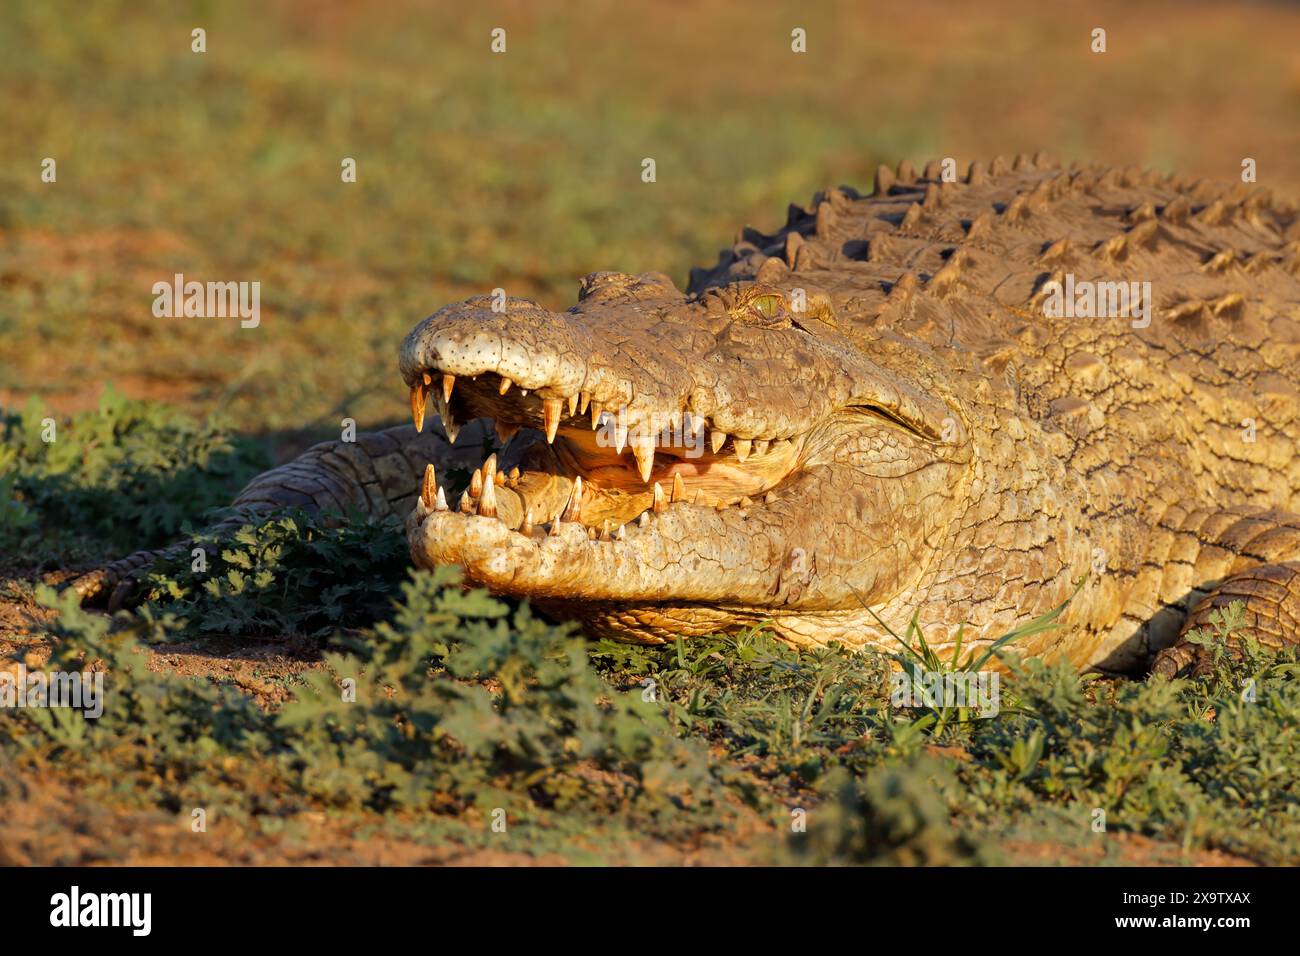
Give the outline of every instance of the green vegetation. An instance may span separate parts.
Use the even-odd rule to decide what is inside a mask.
[[[1143,834],[1190,852],[1211,847],[1272,863],[1300,861],[1300,801],[1293,770],[1300,762],[1300,664],[1247,641],[1227,652],[1239,618],[1233,608],[1197,638],[1213,650],[1211,673],[1196,680],[1137,682],[1079,677],[1067,666],[1016,659],[1014,637],[1051,624],[1056,612],[1024,625],[991,651],[1005,666],[996,718],[944,708],[890,706],[891,656],[838,649],[796,652],[763,630],[649,648],[583,640],[571,626],[550,624],[522,605],[461,588],[455,568],[422,575],[408,571],[400,529],[393,523],[327,525],[303,513],[285,512],[210,539],[207,571],[195,571],[188,555],[153,569],[140,608],[109,618],[41,585],[34,597],[56,614],[45,628],[49,670],[107,670],[107,711],[96,721],[67,710],[17,709],[0,722],[0,758],[17,769],[55,768],[93,800],[183,815],[198,805],[269,834],[307,813],[378,815],[380,830],[423,825],[423,838],[491,847],[493,812],[505,812],[513,850],[606,861],[622,841],[653,841],[675,846],[759,825],[769,836],[746,857],[775,862],[1000,863],[1019,839],[1060,844],[1110,859],[1110,834]],[[14,439],[2,449],[15,469],[1,514],[26,514],[41,526],[84,511],[100,487],[106,513],[144,515],[162,483],[182,481],[215,502],[232,492],[238,441],[179,416],[109,396],[98,411],[58,424],[65,439],[49,447]],[[259,638],[289,640],[314,663],[292,681],[287,703],[267,706],[230,683],[146,666],[150,650]],[[987,663],[988,652],[937,656],[912,627],[894,662],[921,671],[972,674]],[[93,518],[68,526],[59,546],[87,554],[113,540],[113,523]],[[5,419],[20,437],[38,412]],[[22,645],[12,655],[26,661],[34,645]]]
[[[98,409],[62,423],[51,417],[34,396],[21,413],[0,412],[0,552],[37,561],[100,558],[171,544],[185,525],[230,502],[231,492],[268,465],[264,451],[252,442],[236,437],[218,423],[200,423],[162,404],[128,399],[109,387],[100,397]]]

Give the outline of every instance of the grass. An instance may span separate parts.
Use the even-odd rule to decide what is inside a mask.
[[[1016,638],[1051,625],[1061,608],[1025,624],[987,649],[938,657],[914,621],[896,653],[792,650],[763,629],[649,648],[583,640],[570,625],[548,623],[522,604],[462,589],[455,569],[412,574],[396,522],[328,526],[301,512],[283,512],[212,539],[207,570],[196,570],[187,555],[154,568],[141,607],[108,618],[45,586],[19,583],[48,614],[44,626],[10,653],[33,668],[107,671],[109,709],[96,721],[67,710],[17,709],[0,722],[0,761],[23,777],[53,776],[100,805],[186,817],[197,806],[268,841],[304,840],[321,813],[394,840],[413,828],[434,844],[493,849],[491,823],[504,813],[512,852],[607,862],[630,846],[685,847],[757,831],[743,858],[771,862],[976,864],[1004,862],[1023,836],[1086,854],[1106,844],[1107,834],[1149,837],[1189,854],[1211,849],[1274,864],[1300,861],[1300,801],[1292,771],[1300,757],[1300,662],[1247,641],[1229,654],[1240,611],[1231,609],[1195,638],[1212,649],[1211,673],[1201,679],[1151,683],[1082,677],[1066,666],[1017,659]],[[7,532],[25,538],[102,498],[111,516],[144,514],[163,484],[180,481],[218,501],[234,489],[233,436],[157,407],[109,396],[97,411],[56,423],[67,444],[12,440],[3,448],[12,463]],[[175,673],[149,663],[179,647],[203,655],[230,641],[279,640],[314,663],[285,680],[277,702],[257,701],[236,683]],[[1005,667],[1000,710],[989,718],[948,705],[898,707],[890,700],[895,671],[977,674],[996,655]],[[91,555],[111,541],[112,521],[74,523],[56,543],[60,553]],[[41,424],[31,412],[6,419],[18,435]]]

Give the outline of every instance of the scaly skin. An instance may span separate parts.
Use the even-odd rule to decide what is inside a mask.
[[[900,632],[917,609],[929,640],[943,649],[963,623],[967,642],[986,642],[1073,597],[1058,627],[1026,639],[1021,652],[1125,670],[1151,662],[1166,675],[1195,663],[1194,648],[1176,638],[1230,599],[1244,599],[1252,629],[1269,644],[1295,639],[1300,602],[1300,462],[1295,453],[1300,433],[1300,220],[1263,191],[1097,167],[1058,168],[1046,158],[973,165],[963,182],[943,183],[940,165],[880,171],[872,197],[829,189],[773,236],[747,230],[712,270],[695,270],[687,294],[660,275],[592,274],[574,308],[559,314],[513,298],[496,312],[487,296],[444,308],[418,325],[402,346],[400,367],[419,420],[426,402],[458,421],[489,419],[520,434],[480,474],[462,509],[446,479],[453,455],[476,466],[487,451],[481,422],[447,446],[438,425],[424,431],[418,457],[434,465],[419,499],[417,470],[397,465],[386,478],[403,496],[372,494],[368,510],[378,515],[414,503],[406,524],[416,564],[462,563],[469,580],[582,620],[592,632],[651,642],[768,622],[792,643],[893,644],[879,621]],[[1070,272],[1077,281],[1150,281],[1155,308],[1145,329],[1128,318],[1051,318],[1043,313],[1044,283]],[[626,412],[632,442],[653,414],[681,418],[724,445],[697,458],[661,444],[643,481],[638,458],[598,444],[590,421],[602,410]],[[287,488],[323,507],[322,472],[355,502],[361,500],[325,445],[294,474],[279,468],[254,483],[267,507]],[[415,432],[392,429],[384,440],[413,447]],[[494,485],[491,469],[521,471]],[[547,444],[548,405],[556,438]]]

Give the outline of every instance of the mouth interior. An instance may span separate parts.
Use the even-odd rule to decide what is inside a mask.
[[[565,397],[553,396],[547,388],[528,392],[493,371],[474,376],[455,376],[438,369],[425,369],[411,390],[413,418],[421,428],[427,404],[439,415],[453,443],[461,422],[486,417],[495,421],[500,448],[473,474],[459,501],[439,501],[450,510],[497,519],[528,535],[552,533],[557,521],[579,521],[593,538],[623,537],[626,525],[644,527],[653,515],[675,506],[745,507],[773,503],[783,482],[798,470],[807,435],[765,439],[737,438],[710,428],[708,421],[681,410],[668,410],[635,420],[615,409],[607,410],[585,393]],[[435,492],[426,474],[425,506],[435,508]]]

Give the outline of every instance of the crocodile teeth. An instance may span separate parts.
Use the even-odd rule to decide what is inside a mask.
[[[670,502],[675,502],[683,500],[685,496],[685,492],[684,483],[680,474],[674,473],[670,498]]]
[[[434,466],[430,462],[426,467],[423,478],[421,490],[421,499],[427,509],[433,507],[437,491],[441,491],[437,486]]]
[[[660,482],[655,482],[653,489],[653,502],[652,509],[656,514],[662,511],[669,505]]]
[[[434,507],[436,511],[448,511],[449,509],[444,490],[440,485],[436,492]]]
[[[548,533],[551,536],[558,536],[560,533],[560,528],[562,520],[562,512],[556,514],[555,518],[552,521]]]
[[[638,518],[638,525],[640,528],[644,528],[650,523],[650,512],[646,511],[641,513]]]
[[[506,483],[506,475],[499,471],[495,473],[494,480],[497,487],[503,487]]]
[[[422,380],[425,386],[430,386],[432,383],[432,376],[427,370],[422,373]]]
[[[644,483],[649,483],[650,478],[654,464],[654,446],[652,440],[639,440],[632,445],[632,450],[638,464],[640,475]]]
[[[769,505],[773,503],[777,500],[777,496],[774,491],[768,491],[764,497],[764,503]]]
[[[568,415],[572,416],[576,413],[578,405],[578,396],[575,392],[567,397],[567,407]]]
[[[751,454],[752,440],[748,439],[734,439],[734,446],[737,459],[742,463],[746,461]]]
[[[768,440],[762,439],[755,439],[753,445],[753,451],[755,455],[760,456],[766,455],[768,452],[770,444]]]
[[[478,515],[486,517],[495,517],[497,513],[495,494],[495,472],[490,478],[485,474],[483,492],[478,504]]]
[[[482,495],[484,481],[482,472],[479,468],[472,473],[469,489],[469,493],[476,498]]]
[[[503,446],[509,443],[513,437],[517,434],[520,429],[520,425],[514,425],[497,420],[494,424],[496,433]]]
[[[628,431],[628,425],[624,422],[616,422],[615,427],[615,446],[617,454],[622,454],[623,450],[627,443]]]
[[[531,536],[533,529],[533,518],[531,509],[526,509],[524,518],[519,530],[523,535]]]
[[[597,402],[590,403],[591,426],[593,430],[598,428],[603,412],[603,406]]]
[[[568,521],[579,521],[581,516],[582,480],[580,475],[574,479],[574,481],[569,500],[562,514],[562,519]]]
[[[625,540],[626,536],[625,525],[620,525],[614,533],[614,538],[620,541]]]
[[[611,540],[611,524],[610,519],[605,519],[598,536],[598,540],[605,541]]]
[[[516,466],[517,467],[512,467],[508,473],[508,478],[513,481],[518,480],[521,474],[520,469]]]
[[[591,397],[589,393],[585,391],[579,391],[579,412],[582,414],[586,414],[591,401]]]
[[[468,490],[462,493],[459,505],[459,511],[465,514],[474,514],[474,507]]]
[[[543,399],[543,408],[544,427],[548,443],[553,443],[557,432],[562,410],[562,399]]]
[[[715,429],[710,432],[710,445],[713,453],[716,455],[725,443],[728,437],[726,433]]]
[[[449,402],[452,394],[455,381],[455,375],[444,373],[442,377],[442,393],[444,402]]]
[[[510,378],[503,376],[499,387],[499,395],[505,395],[513,384]]]
[[[426,398],[426,390],[424,386],[418,384],[410,389],[410,404],[414,426],[418,433],[422,431],[425,416]]]

